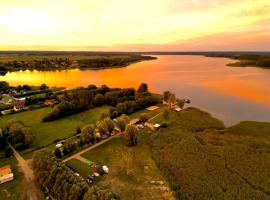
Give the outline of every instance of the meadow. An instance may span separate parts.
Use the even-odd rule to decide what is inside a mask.
[[[100,117],[102,113],[106,113],[110,110],[110,106],[103,106],[96,108],[92,109],[70,116],[57,120],[50,122],[42,122],[42,118],[50,112],[52,111],[52,107],[47,107],[18,113],[1,117],[0,123],[0,127],[4,127],[8,121],[13,120],[18,120],[23,121],[25,125],[30,127],[35,137],[35,139],[31,149],[26,150],[27,152],[35,149],[47,146],[53,144],[54,140],[59,139],[63,139],[71,137],[76,135],[76,130],[77,126],[81,127],[86,124],[95,123]]]
[[[164,199],[174,199],[173,195],[170,191],[168,184],[157,167],[151,156],[151,150],[147,143],[150,133],[147,129],[142,129],[139,134],[138,145],[134,147],[126,147],[122,138],[116,138],[99,147],[82,154],[83,157],[89,160],[98,162],[99,164],[108,166],[110,172],[99,178],[94,184],[109,188],[114,192],[119,195],[121,199],[127,199],[131,200],[136,199],[151,199],[155,200]],[[162,181],[164,185],[153,184],[151,181]],[[80,171],[78,166],[78,171]]]

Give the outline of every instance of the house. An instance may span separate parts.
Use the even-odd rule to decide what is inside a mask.
[[[25,107],[25,98],[17,99],[18,98],[14,99],[14,111],[19,112],[17,111],[22,111]]]
[[[153,111],[159,108],[158,106],[151,106],[145,109],[148,109],[146,110]]]
[[[73,60],[75,61],[72,61],[71,66],[74,67],[79,67],[79,62],[77,60]]]
[[[14,101],[14,97],[8,94],[4,94],[3,93],[2,98],[0,102],[0,104],[9,105],[13,103]]]
[[[157,124],[153,124],[149,122],[145,122],[144,125],[152,130],[155,130],[159,128],[160,126],[160,124],[155,123]]]
[[[181,111],[182,109],[180,107],[176,107],[173,109],[177,112]]]
[[[44,105],[47,106],[51,106],[56,104],[57,103],[58,103],[56,99],[48,99],[44,101]]]
[[[14,179],[14,176],[11,170],[11,166],[7,165],[8,166],[4,166],[0,168],[0,184],[10,181]]]
[[[9,93],[10,96],[14,96],[18,95],[18,92],[15,90],[10,90]]]

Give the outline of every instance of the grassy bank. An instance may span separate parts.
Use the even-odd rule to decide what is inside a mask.
[[[269,143],[270,123],[244,122],[232,127],[224,129],[222,123],[208,114],[197,109],[188,109],[178,113],[169,127],[154,134],[151,139],[151,143],[153,156],[158,166],[167,178],[173,188],[176,192],[178,199],[268,199],[270,196],[270,182],[268,178],[270,174],[270,148]]]
[[[42,118],[50,112],[51,112],[52,108],[48,107],[19,113],[5,116],[2,116],[0,122],[0,127],[4,127],[8,121],[13,120],[19,120],[23,121],[25,125],[29,126],[33,133],[35,137],[34,143],[31,148],[33,149],[45,146],[53,143],[56,138],[61,139],[70,137],[75,134],[76,126],[82,126],[89,123],[95,123],[99,119],[101,114],[109,111],[110,106],[102,106],[104,107],[95,108],[70,116],[57,120],[50,122],[41,122]]]

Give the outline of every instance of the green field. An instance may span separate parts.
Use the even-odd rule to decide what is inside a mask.
[[[0,167],[7,165],[11,165],[12,171],[14,174],[14,180],[0,185],[0,200],[16,200],[20,199],[21,196],[22,198],[23,190],[23,174],[20,170],[17,164],[17,162],[15,158],[11,158],[13,159],[0,159]]]
[[[86,177],[89,175],[91,175],[95,172],[93,168],[90,166],[76,159],[72,159],[68,161],[67,160],[66,165],[78,173],[83,177],[85,178]]]
[[[153,156],[157,164],[161,170],[168,179],[172,187],[176,192],[178,199],[270,199],[270,140],[269,142],[270,127],[270,123],[243,122],[230,128],[223,129],[220,121],[212,117],[206,113],[193,108],[190,108],[178,113],[169,127],[153,134],[151,141]]]
[[[49,113],[52,109],[51,107],[47,107],[30,111],[27,111],[15,114],[4,116],[1,117],[0,123],[0,127],[4,127],[8,121],[13,119],[16,120],[20,120],[24,122],[24,124],[30,127],[35,137],[34,143],[32,149],[49,145],[49,144],[53,143],[55,139],[62,139],[70,137],[74,135],[77,126],[82,126],[89,123],[95,123],[99,119],[101,114],[109,111],[110,106],[105,106],[101,107],[92,109],[70,116],[57,120],[50,122],[41,122],[42,118]]]
[[[107,187],[120,196],[121,199],[126,199],[130,200],[137,199],[153,199],[157,200],[162,199],[170,199],[174,195],[167,191],[163,191],[168,189],[168,185],[161,174],[151,156],[151,151],[147,143],[150,133],[146,130],[140,131],[139,140],[139,144],[135,147],[126,147],[122,138],[116,138],[94,149],[82,154],[82,156],[92,161],[96,161],[102,165],[108,166],[110,173],[102,176],[98,182],[95,182],[96,185]],[[154,185],[150,183],[152,181],[164,181],[165,185],[162,186],[158,185]]]

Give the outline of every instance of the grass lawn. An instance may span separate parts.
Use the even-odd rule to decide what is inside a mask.
[[[48,145],[54,142],[54,140],[58,138],[61,139],[69,137],[75,134],[75,130],[77,126],[82,126],[89,123],[95,123],[100,117],[101,113],[108,112],[110,107],[108,106],[104,106],[102,107],[96,108],[86,111],[70,116],[57,120],[50,122],[41,122],[42,118],[52,110],[52,107],[47,107],[38,109],[5,116],[2,116],[0,122],[0,127],[4,127],[6,123],[10,120],[14,119],[15,120],[19,120],[23,121],[26,125],[30,127],[35,137],[34,143],[32,149]]]
[[[0,185],[0,200],[18,200],[22,196],[23,186],[23,174],[17,164],[17,162],[15,158],[11,158],[9,159],[1,159],[0,162],[0,167],[7,165],[11,165],[12,169],[12,171],[14,174],[14,180]]]
[[[150,143],[152,147],[153,156],[158,166],[170,182],[172,187],[176,192],[178,199],[270,199],[270,165],[270,143],[269,139],[270,127],[269,123],[249,122],[243,122],[230,128],[222,129],[223,124],[218,120],[212,117],[208,114],[195,108],[189,108],[176,114],[174,119],[171,123],[168,128],[155,132],[151,137]]]
[[[153,111],[150,111],[146,109],[141,110],[134,113],[129,116],[131,119],[140,118],[141,114],[145,113],[146,115],[147,113],[148,119],[149,119],[153,117],[161,112],[163,112],[166,107],[167,106],[165,106],[162,104],[157,104],[156,106],[160,107],[159,108]]]
[[[107,187],[120,196],[121,199],[154,199],[156,200],[173,198],[172,193],[163,190],[168,190],[168,185],[161,174],[151,156],[151,152],[150,147],[146,144],[150,134],[147,129],[145,129],[140,131],[138,145],[134,147],[126,147],[122,138],[116,138],[94,149],[81,155],[91,161],[96,161],[102,165],[106,165],[110,169],[110,173],[102,176],[98,182],[95,182],[96,185]],[[151,184],[150,181],[164,181],[165,185],[163,186]]]
[[[93,174],[95,171],[92,167],[84,163],[79,160],[75,159],[72,159],[68,161],[67,160],[66,165],[78,173],[83,177],[85,178],[86,177],[89,175]]]

